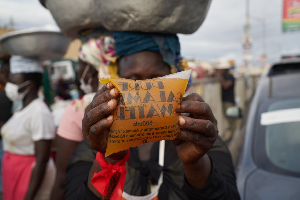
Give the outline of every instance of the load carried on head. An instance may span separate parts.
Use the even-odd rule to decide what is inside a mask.
[[[57,60],[63,58],[66,53],[68,48],[71,41],[68,37],[64,36],[60,31],[54,30],[47,27],[47,28],[21,30],[10,32],[0,37],[0,46],[4,49],[7,54],[13,58],[11,61],[17,59],[20,61],[18,67],[23,70],[26,68],[30,68],[35,65],[31,64],[34,62],[41,64],[42,61],[51,60]],[[51,81],[48,75],[43,76],[43,92],[46,99],[49,104],[53,103],[54,94],[53,96],[51,85]],[[45,69],[41,68],[41,73],[43,73]],[[48,74],[49,70],[46,70],[47,75]],[[1,51],[0,53],[0,60],[1,58]]]
[[[2,46],[5,51],[12,55],[27,57],[34,57],[40,60],[45,60],[58,59],[62,58],[65,54],[67,50],[71,40],[58,31],[41,29],[30,29],[28,30],[23,30],[15,31],[8,33],[4,35],[0,38],[0,46]]]
[[[201,1],[193,0],[145,0],[141,1],[135,0],[128,0],[124,1],[120,0],[71,0],[39,0],[51,13],[60,29],[68,36],[73,38],[78,37],[77,33],[85,29],[92,28],[104,28],[110,31],[134,31],[147,32],[164,33],[177,34],[175,33],[191,34],[195,32],[202,24],[206,16],[208,10],[210,6],[211,0],[205,0]]]

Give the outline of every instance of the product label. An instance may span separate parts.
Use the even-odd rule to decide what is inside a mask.
[[[121,95],[118,106],[115,112],[113,112],[114,120],[110,129],[105,157],[116,152],[150,142],[175,139],[180,130],[178,124],[178,115],[175,111],[178,106],[181,102],[189,79],[175,78],[161,78],[137,81],[127,79],[111,78],[101,79],[101,82],[106,83],[110,82],[117,88]]]

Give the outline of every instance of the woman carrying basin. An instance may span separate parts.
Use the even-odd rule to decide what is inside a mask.
[[[21,101],[23,105],[6,123],[1,130],[3,144],[3,148],[5,152],[2,163],[3,193],[5,200],[12,200],[49,199],[51,190],[53,184],[56,171],[53,160],[50,156],[50,150],[53,138],[55,137],[54,128],[54,124],[52,116],[48,107],[42,100],[38,98],[38,91],[42,83],[42,77],[43,69],[38,60],[32,58],[28,58],[17,56],[12,56],[10,60],[10,72],[8,81],[5,87],[5,91],[8,97],[12,101]]]

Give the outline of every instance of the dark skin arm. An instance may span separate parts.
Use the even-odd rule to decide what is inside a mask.
[[[191,187],[198,189],[201,189],[205,187],[210,177],[211,173],[211,162],[209,158],[206,153],[211,149],[218,135],[217,122],[208,104],[204,102],[204,101],[200,95],[194,93],[184,98],[183,99],[181,104],[176,110],[177,113],[181,113],[186,116],[179,116],[179,125],[181,130],[177,137],[172,143],[177,147],[177,152],[180,159],[183,163],[185,168],[185,175],[187,180]]]
[[[35,142],[35,148],[36,164],[33,169],[32,172],[29,187],[26,194],[25,199],[26,200],[33,200],[39,188],[42,183],[45,173],[47,165],[50,155],[50,150],[52,142],[52,140],[41,140]]]
[[[231,80],[225,80],[222,75],[222,73],[223,72],[220,71],[216,72],[216,77],[220,80],[221,84],[224,89],[228,89],[233,86],[233,81]]]
[[[79,143],[79,142],[68,140],[59,136],[57,136],[57,147],[56,168],[57,170],[55,182],[52,191],[50,200],[63,200],[64,198],[64,186],[66,174],[66,170],[69,159]]]
[[[117,89],[110,83],[100,89],[96,94],[92,102],[87,107],[85,111],[85,115],[82,121],[83,123],[83,135],[86,141],[91,148],[103,154],[105,154],[107,144],[107,140],[109,131],[108,130],[112,124],[113,120],[113,116],[109,115],[117,108],[117,100],[119,97],[119,93]],[[103,197],[94,187],[91,183],[91,179],[94,173],[102,170],[98,163],[95,160],[90,171],[88,178],[88,188],[95,194],[100,197]],[[118,162],[123,159],[127,152],[126,150],[119,152],[115,153],[107,157],[105,157],[106,161],[112,164],[116,164]]]
[[[179,124],[181,128],[180,134],[178,136],[173,142],[176,146],[178,155],[184,166],[187,180],[190,185],[195,188],[204,188],[208,181],[211,173],[211,163],[206,153],[212,146],[218,135],[217,122],[209,106],[203,100],[198,94],[193,94],[183,99],[181,105],[177,108],[176,112],[181,113],[189,113],[188,116],[181,116],[179,119]],[[83,119],[83,134],[88,144],[91,148],[104,154],[106,149],[108,134],[108,130],[112,124],[114,116],[110,115],[117,107],[117,99],[120,95],[110,82],[108,85],[103,87],[95,96],[91,104],[86,108],[85,115]],[[105,158],[110,163],[115,163],[124,158],[126,151],[122,151]],[[93,172],[102,170],[97,165],[95,161],[90,173],[88,181],[88,186],[90,190],[99,196],[99,194],[95,189],[90,182]]]

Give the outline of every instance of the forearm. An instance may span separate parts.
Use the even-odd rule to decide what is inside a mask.
[[[87,185],[91,192],[93,192],[96,196],[101,197],[104,195],[111,195],[118,184],[121,184],[123,190],[124,185],[126,170],[124,166],[129,157],[129,150],[126,150],[119,152],[111,155],[111,156],[103,158],[103,155],[99,153],[97,154],[96,159],[93,164],[91,168],[89,173]],[[118,173],[112,174],[111,179],[109,181],[108,190],[106,191],[107,190],[102,191],[102,193],[99,192],[99,187],[98,190],[97,190],[92,183],[92,179],[95,173],[98,173],[102,171],[102,166],[104,167],[104,171],[108,167],[107,164],[110,165],[111,164],[114,166],[120,166],[116,168],[118,169]],[[117,183],[115,181],[114,184],[111,180],[118,180]],[[124,178],[122,183],[122,173],[124,174],[123,178]],[[110,191],[110,194],[104,194],[109,191]],[[105,162],[101,161],[102,159],[104,160],[105,158]],[[125,169],[125,172],[123,169],[123,173],[121,168]],[[99,163],[99,162],[102,163],[101,167]],[[103,163],[108,163],[106,164]]]
[[[193,187],[190,182],[185,177],[185,182],[183,187],[183,191],[190,200],[196,200],[200,199],[213,200],[217,199],[220,200],[240,200],[239,194],[236,187],[234,172],[231,159],[230,154],[225,153],[223,152],[213,151],[208,153],[209,157],[211,161],[211,173],[208,181],[205,186],[200,189],[196,189],[194,185]]]
[[[50,199],[53,200],[63,200],[64,198],[64,189],[66,174],[66,169],[70,158],[72,154],[80,142],[68,140],[59,136],[57,138],[57,148],[56,167],[57,171],[54,185],[52,190]]]
[[[116,164],[117,163],[123,159],[127,153],[128,150],[127,149],[122,151],[121,151],[113,154],[107,157],[105,157],[105,159],[108,163],[112,164]]]
[[[64,200],[64,185],[66,174],[65,172],[59,172],[57,171],[55,182],[53,187],[50,199],[53,200]]]
[[[211,162],[207,154],[205,154],[198,162],[191,164],[184,164],[185,172],[185,174],[187,181],[191,187],[197,189],[201,189],[205,187],[208,182],[211,175]]]
[[[38,190],[42,183],[45,173],[47,166],[47,162],[40,162],[42,163],[37,163],[33,169],[31,175],[30,183],[26,194],[25,200],[30,200],[34,199],[35,196]]]

